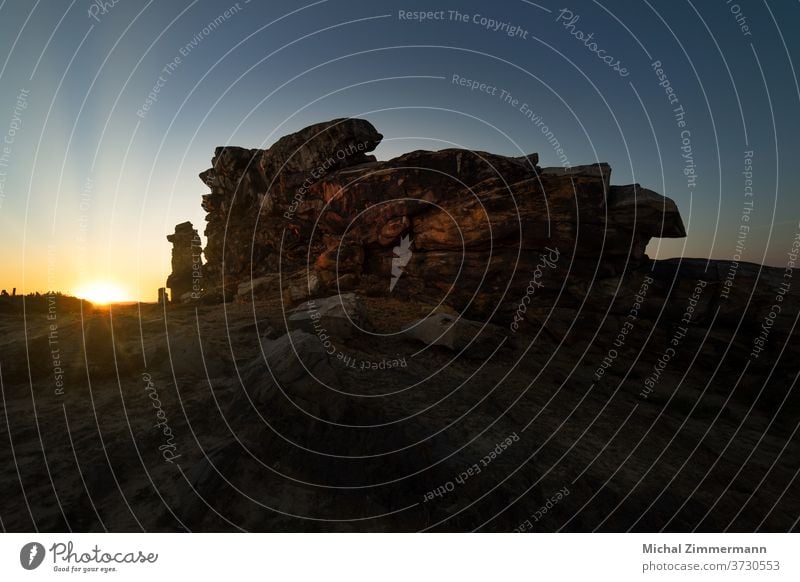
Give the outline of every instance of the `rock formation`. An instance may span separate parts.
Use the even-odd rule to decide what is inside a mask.
[[[652,237],[685,237],[680,215],[673,201],[637,185],[611,186],[611,168],[605,163],[569,168],[539,168],[537,154],[514,158],[469,150],[415,151],[382,163],[367,155],[383,138],[366,120],[339,119],[309,127],[279,140],[267,150],[218,147],[210,169],[199,175],[212,191],[202,199],[207,214],[206,274],[210,285],[225,290],[228,299],[240,291],[243,298],[258,296],[253,280],[282,273],[275,285],[285,292],[289,279],[300,293],[289,293],[290,303],[317,294],[354,290],[373,295],[408,297],[421,293],[459,309],[484,314],[505,309],[524,294],[542,257],[559,256],[547,287],[557,291],[567,274],[581,278],[615,277],[646,262],[645,248]]]
[[[189,221],[176,225],[174,234],[168,235],[167,240],[173,244],[172,255],[172,272],[167,280],[167,285],[170,289],[173,302],[179,303],[199,298],[203,288],[203,273],[201,241],[197,231]]]
[[[172,299],[216,301],[224,289],[237,302],[166,310],[160,305],[136,304],[104,309],[61,295],[0,296],[4,419],[11,446],[0,446],[0,517],[7,532],[143,531],[396,532],[426,531],[787,532],[799,528],[800,502],[797,378],[800,374],[800,285],[793,284],[800,241],[788,239],[786,268],[702,259],[648,260],[644,251],[649,237],[685,234],[674,203],[637,186],[610,186],[610,168],[604,164],[565,169],[539,168],[536,155],[514,158],[469,151],[413,152],[383,163],[368,157],[381,136],[365,121],[336,120],[281,139],[268,151],[221,148],[204,178],[213,190],[203,201],[209,213],[207,263],[201,270],[199,240],[191,223],[180,224],[168,238],[173,244]]]

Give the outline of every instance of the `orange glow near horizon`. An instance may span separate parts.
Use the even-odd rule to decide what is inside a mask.
[[[107,281],[96,281],[79,286],[74,292],[75,296],[88,301],[94,304],[105,305],[115,303],[131,301],[130,297],[123,288],[115,283]]]

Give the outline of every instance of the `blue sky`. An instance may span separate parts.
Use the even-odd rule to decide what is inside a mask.
[[[714,1],[581,2],[410,2],[332,0],[313,2],[156,2],[121,0],[102,11],[94,1],[8,0],[0,4],[0,132],[6,149],[0,151],[0,287],[32,291],[56,288],[71,292],[92,281],[109,280],[123,287],[126,297],[152,300],[169,272],[170,247],[164,236],[187,218],[204,229],[200,198],[207,190],[196,175],[208,167],[215,146],[266,147],[282,135],[319,121],[346,116],[367,117],[386,137],[376,154],[383,160],[413,149],[472,148],[513,155],[539,151],[542,166],[560,164],[552,143],[526,114],[529,110],[551,130],[572,165],[606,160],[613,166],[613,183],[637,182],[675,199],[690,233],[686,240],[652,241],[650,255],[730,258],[735,251],[745,201],[753,202],[743,259],[783,266],[800,218],[800,114],[800,96],[792,60],[800,54],[794,27],[800,19],[799,2]],[[745,151],[752,151],[753,197],[744,197]],[[671,104],[652,63],[658,60],[678,101]],[[441,17],[421,22],[401,16],[400,12],[433,11]],[[498,90],[470,90],[453,81],[454,74]],[[697,178],[692,188],[686,178],[686,136]],[[625,77],[598,57],[597,51],[625,67]],[[678,127],[674,109],[683,106],[685,127]],[[154,87],[160,89],[146,112],[142,109]]]

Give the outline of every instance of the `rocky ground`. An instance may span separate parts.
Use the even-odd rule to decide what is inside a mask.
[[[790,248],[786,269],[701,259],[651,261],[645,252],[652,237],[685,237],[683,222],[675,202],[637,185],[613,186],[609,164],[540,169],[537,155],[510,157],[465,150],[417,151],[380,163],[370,154],[383,137],[366,120],[336,119],[283,137],[267,150],[219,147],[202,179],[211,191],[202,198],[207,217],[205,249],[191,223],[180,223],[168,238],[172,245],[171,304],[120,306],[99,310],[61,296],[27,301],[0,297],[0,377],[2,381],[0,525],[5,530],[492,531],[784,531],[797,529],[800,516],[797,378],[800,364],[796,329],[800,289],[795,267],[800,241]]]
[[[726,300],[719,295],[728,264],[699,261],[646,263],[624,276],[584,290],[585,301],[531,299],[517,322],[507,313],[471,323],[449,307],[425,300],[348,294],[314,298],[312,305],[280,299],[207,305],[137,305],[98,309],[65,304],[24,314],[7,310],[0,315],[0,343],[3,411],[0,420],[0,522],[5,531],[140,531],[208,530],[289,531],[754,531],[796,531],[800,514],[797,376],[800,370],[796,332],[798,292],[788,293],[781,313],[769,315],[784,272],[741,264],[734,293]]]

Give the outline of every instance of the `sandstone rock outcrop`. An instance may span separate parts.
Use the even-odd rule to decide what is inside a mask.
[[[202,206],[207,213],[206,274],[229,296],[235,294],[238,284],[260,274],[278,271],[279,262],[277,250],[281,248],[281,232],[289,223],[279,223],[279,216],[290,211],[294,213],[308,194],[310,187],[325,176],[347,167],[375,161],[369,154],[383,138],[367,121],[354,119],[338,119],[308,127],[299,132],[283,137],[267,150],[221,147],[216,149],[211,168],[200,174],[200,178],[210,187],[211,193],[203,196]],[[290,241],[289,247],[297,254],[296,241]]]
[[[167,280],[167,286],[171,289],[172,302],[179,303],[199,298],[203,287],[203,272],[201,239],[190,221],[176,225],[174,233],[166,237],[169,242],[173,244],[172,255],[172,271]]]
[[[608,163],[566,168],[539,168],[537,155],[510,157],[470,150],[415,151],[381,163],[368,155],[383,137],[366,120],[338,119],[286,136],[266,151],[228,147],[216,149],[212,168],[200,174],[212,192],[202,198],[207,213],[206,273],[210,284],[225,289],[228,298],[259,277],[278,272],[314,281],[315,295],[355,289],[367,294],[406,297],[423,294],[461,310],[482,314],[506,309],[523,294],[540,259],[556,248],[562,259],[554,272],[561,277],[614,277],[647,261],[645,248],[652,237],[685,237],[684,225],[673,201],[637,185],[611,186]],[[563,281],[556,276],[549,287],[556,291]],[[293,293],[290,302],[304,298]]]

